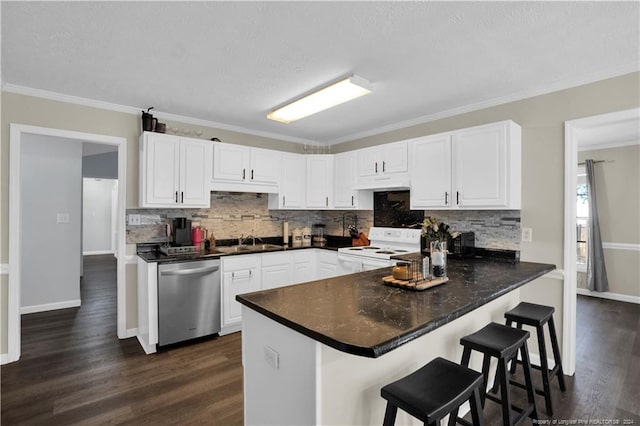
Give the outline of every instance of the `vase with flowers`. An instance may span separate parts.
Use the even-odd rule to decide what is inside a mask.
[[[456,238],[460,233],[452,230],[449,225],[439,221],[435,218],[431,217],[424,218],[422,229],[422,235],[429,244],[429,255],[431,259],[430,264],[431,274],[436,278],[443,278],[447,276],[446,266],[448,262],[446,258],[448,242],[450,238]]]

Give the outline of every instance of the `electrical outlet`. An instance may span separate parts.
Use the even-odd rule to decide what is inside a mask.
[[[532,242],[532,228],[522,228],[521,231],[521,241],[524,242]]]
[[[69,213],[57,213],[57,215],[56,219],[58,224],[68,224],[70,221],[70,217]]]
[[[128,216],[128,224],[131,225],[141,225],[141,215],[137,214],[131,214],[129,215]]]
[[[280,369],[279,368],[279,353],[272,348],[267,346],[264,349],[264,356],[266,363],[276,370]]]

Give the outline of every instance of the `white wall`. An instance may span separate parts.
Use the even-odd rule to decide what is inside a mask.
[[[24,135],[22,145],[22,165],[21,170],[22,196],[22,222],[21,227],[22,253],[21,312],[26,313],[79,305],[80,293],[81,207],[81,186],[82,148],[80,142],[36,135]],[[58,223],[58,217],[60,213],[69,215],[69,223]]]
[[[82,239],[83,243],[82,248],[84,255],[114,253],[113,238],[114,230],[112,217],[113,207],[112,203],[113,199],[112,194],[118,180],[108,179],[83,178],[83,210]]]

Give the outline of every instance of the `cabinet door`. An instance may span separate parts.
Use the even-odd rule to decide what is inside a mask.
[[[293,281],[293,255],[288,252],[264,254],[262,254],[261,281],[261,287],[263,290],[285,286],[291,284]]]
[[[209,176],[209,163],[210,153],[208,150],[210,145],[207,141],[203,141],[186,139],[181,139],[180,144],[180,202],[182,207],[210,207]]]
[[[382,157],[378,161],[379,172],[384,174],[405,173],[408,171],[408,150],[406,142],[397,142],[399,143],[394,143],[382,145]]]
[[[369,177],[377,175],[379,170],[378,159],[380,155],[380,148],[376,147],[372,148],[367,148],[356,151],[357,161],[358,177]]]
[[[255,281],[253,275],[254,271],[250,269],[230,272],[223,273],[223,283],[222,287],[223,295],[223,311],[222,326],[225,327],[241,322],[241,305],[235,299],[236,295],[259,290],[255,285]]]
[[[248,181],[248,177],[250,162],[250,148],[228,144],[220,143],[215,143],[213,151],[213,179],[217,179],[241,182]]]
[[[250,171],[248,177],[249,182],[276,184],[278,183],[281,169],[281,153],[277,151],[254,148],[251,149]]]
[[[340,275],[338,271],[338,259],[337,252],[335,252],[324,250],[319,250],[317,253],[318,279],[330,278],[335,276]]]
[[[411,209],[442,207],[448,207],[451,202],[451,138],[449,134],[445,134],[432,137],[423,138],[412,141],[410,149],[411,155],[411,186],[410,191]]]
[[[178,186],[179,188],[179,138],[163,135],[145,135],[143,142],[142,160],[145,161],[145,177],[141,191],[143,195],[142,203],[142,207],[175,207],[179,201]]]
[[[304,207],[305,193],[306,165],[306,161],[303,155],[295,154],[282,154],[282,168],[279,201],[280,208],[300,208]]]
[[[506,177],[507,173],[507,148],[506,125],[501,124],[474,128],[453,133],[452,147],[453,163],[453,185],[454,191],[452,203],[460,207],[482,207],[486,206],[503,207],[507,205]]]
[[[353,151],[338,154],[334,156],[334,206],[341,208],[357,208],[357,193],[352,189],[355,185],[357,180],[357,172],[355,155]]]
[[[332,206],[333,173],[332,160],[333,157],[329,155],[309,155],[306,159],[307,163],[306,198],[306,208],[328,208]]]
[[[296,250],[293,254],[293,284],[308,282],[317,279],[317,275],[315,269],[315,249]]]

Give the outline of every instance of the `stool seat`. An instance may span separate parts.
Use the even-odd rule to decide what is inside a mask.
[[[505,319],[532,326],[537,326],[545,324],[552,316],[554,312],[554,308],[549,306],[534,304],[526,302],[522,302],[514,308],[505,313]]]
[[[480,390],[483,384],[483,378],[482,374],[442,358],[436,358],[418,370],[403,378],[385,386],[381,390],[381,395],[390,404],[403,410],[427,424],[435,423],[475,395],[479,404]]]
[[[460,343],[464,346],[477,351],[499,358],[504,358],[516,352],[531,335],[528,331],[517,329],[493,322],[478,331],[474,333],[461,338]]]

